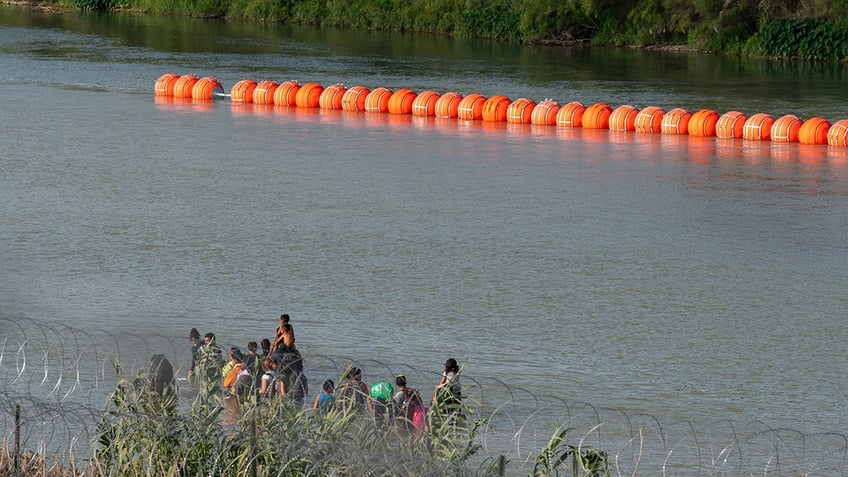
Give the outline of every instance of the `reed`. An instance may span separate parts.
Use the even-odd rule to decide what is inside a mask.
[[[16,467],[14,450],[5,438],[0,453],[0,475],[86,477],[121,475],[142,477],[195,475],[295,477],[333,475],[414,475],[418,476],[469,475],[506,475],[508,464],[503,456],[481,456],[480,432],[488,423],[475,412],[476,403],[465,401],[463,410],[468,416],[460,420],[445,414],[436,402],[422,434],[414,436],[397,424],[395,417],[377,418],[362,410],[334,409],[323,412],[306,409],[289,399],[281,398],[258,403],[253,396],[239,401],[237,411],[218,395],[211,398],[194,400],[188,411],[180,412],[176,394],[166,391],[162,396],[150,389],[141,370],[134,378],[122,377],[120,365],[116,361],[117,385],[99,419],[93,444],[93,457],[83,466],[78,468],[76,463],[48,463],[43,454],[20,454]],[[565,443],[568,430],[558,430],[535,460],[533,476],[550,475],[599,476],[609,474],[607,453]]]
[[[335,409],[323,413],[304,408],[289,399],[281,398],[258,404],[253,397],[238,401],[237,411],[227,407],[221,398],[196,400],[187,415],[179,414],[173,395],[160,396],[149,390],[140,376],[132,380],[121,378],[98,426],[94,468],[95,474],[149,476],[159,475],[274,476],[350,475],[467,475],[486,474],[493,463],[472,461],[481,447],[477,439],[478,432],[485,420],[473,418],[464,426],[442,417],[438,408],[421,438],[412,437],[391,419],[382,420],[362,411]]]

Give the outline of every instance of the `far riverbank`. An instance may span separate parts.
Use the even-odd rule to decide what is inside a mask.
[[[625,5],[607,5],[595,0],[576,5],[537,1],[478,0],[474,2],[416,0],[408,2],[380,2],[376,0],[353,2],[333,2],[326,0],[200,0],[192,2],[175,2],[171,0],[88,0],[20,1],[10,0],[6,5],[22,5],[48,13],[74,10],[186,16],[190,17],[385,31],[398,31],[551,46],[591,45],[686,51],[827,62],[844,62],[848,56],[848,30],[844,19],[848,17],[848,1],[830,2],[826,5],[775,6],[769,1],[714,2],[694,5],[643,1]]]

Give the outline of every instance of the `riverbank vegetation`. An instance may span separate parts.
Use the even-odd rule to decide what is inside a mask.
[[[644,47],[683,47],[697,50],[758,56],[826,61],[844,61],[848,56],[848,0],[809,0],[802,2],[785,2],[780,0],[501,0],[54,0],[59,4],[83,10],[129,10],[155,14],[184,15],[362,29],[405,31],[536,44],[584,44]]]
[[[479,416],[472,406],[462,408],[467,417],[459,425],[434,403],[423,430],[414,433],[404,421],[387,414],[373,415],[360,408],[333,407],[320,411],[307,408],[285,396],[258,403],[253,396],[236,399],[201,393],[186,410],[169,388],[162,396],[151,388],[142,373],[134,379],[121,378],[105,410],[99,415],[90,457],[83,456],[81,462],[51,461],[43,456],[12,449],[6,440],[0,447],[0,475],[75,477],[127,476],[148,477],[196,475],[246,477],[267,476],[288,477],[339,475],[492,476],[515,475],[512,465],[503,455],[484,455],[480,435],[486,427],[486,419]],[[530,462],[532,468],[520,472],[534,476],[557,475],[579,477],[599,477],[612,475],[611,460],[607,452],[568,442],[570,429],[557,428],[550,440]]]

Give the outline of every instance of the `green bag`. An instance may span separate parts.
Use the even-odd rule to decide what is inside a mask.
[[[372,399],[379,400],[386,402],[392,399],[394,394],[394,390],[392,384],[387,381],[379,381],[371,386],[370,390],[370,394]]]

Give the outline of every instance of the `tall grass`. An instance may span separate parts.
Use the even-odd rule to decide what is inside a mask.
[[[167,392],[160,396],[147,386],[143,376],[133,379],[121,378],[98,426],[94,461],[90,470],[96,475],[158,476],[166,475],[263,476],[387,475],[443,476],[502,475],[507,469],[497,456],[477,458],[480,450],[479,431],[487,421],[477,417],[473,405],[464,408],[469,417],[461,426],[443,416],[437,404],[422,435],[416,436],[409,433],[392,418],[377,418],[362,410],[344,408],[321,412],[305,408],[284,397],[258,403],[254,396],[233,403],[232,398],[196,399],[188,413],[179,413],[175,393]],[[554,475],[569,469],[573,476],[609,476],[607,453],[565,444],[565,431],[560,431],[538,457],[534,475]]]
[[[173,476],[190,475],[245,476],[406,475],[426,476],[505,475],[506,463],[497,456],[474,460],[481,447],[477,437],[485,419],[473,418],[461,426],[443,417],[439,408],[432,409],[429,424],[421,436],[412,436],[391,418],[384,421],[354,409],[333,409],[325,413],[307,409],[284,397],[258,404],[255,397],[239,401],[236,410],[228,409],[221,397],[195,400],[188,415],[180,415],[175,394],[169,391],[160,396],[148,387],[142,374],[134,379],[121,378],[98,426],[94,462],[79,475]],[[557,475],[569,468],[575,477],[610,475],[607,453],[564,443],[568,430],[558,431],[535,460],[534,476]]]

